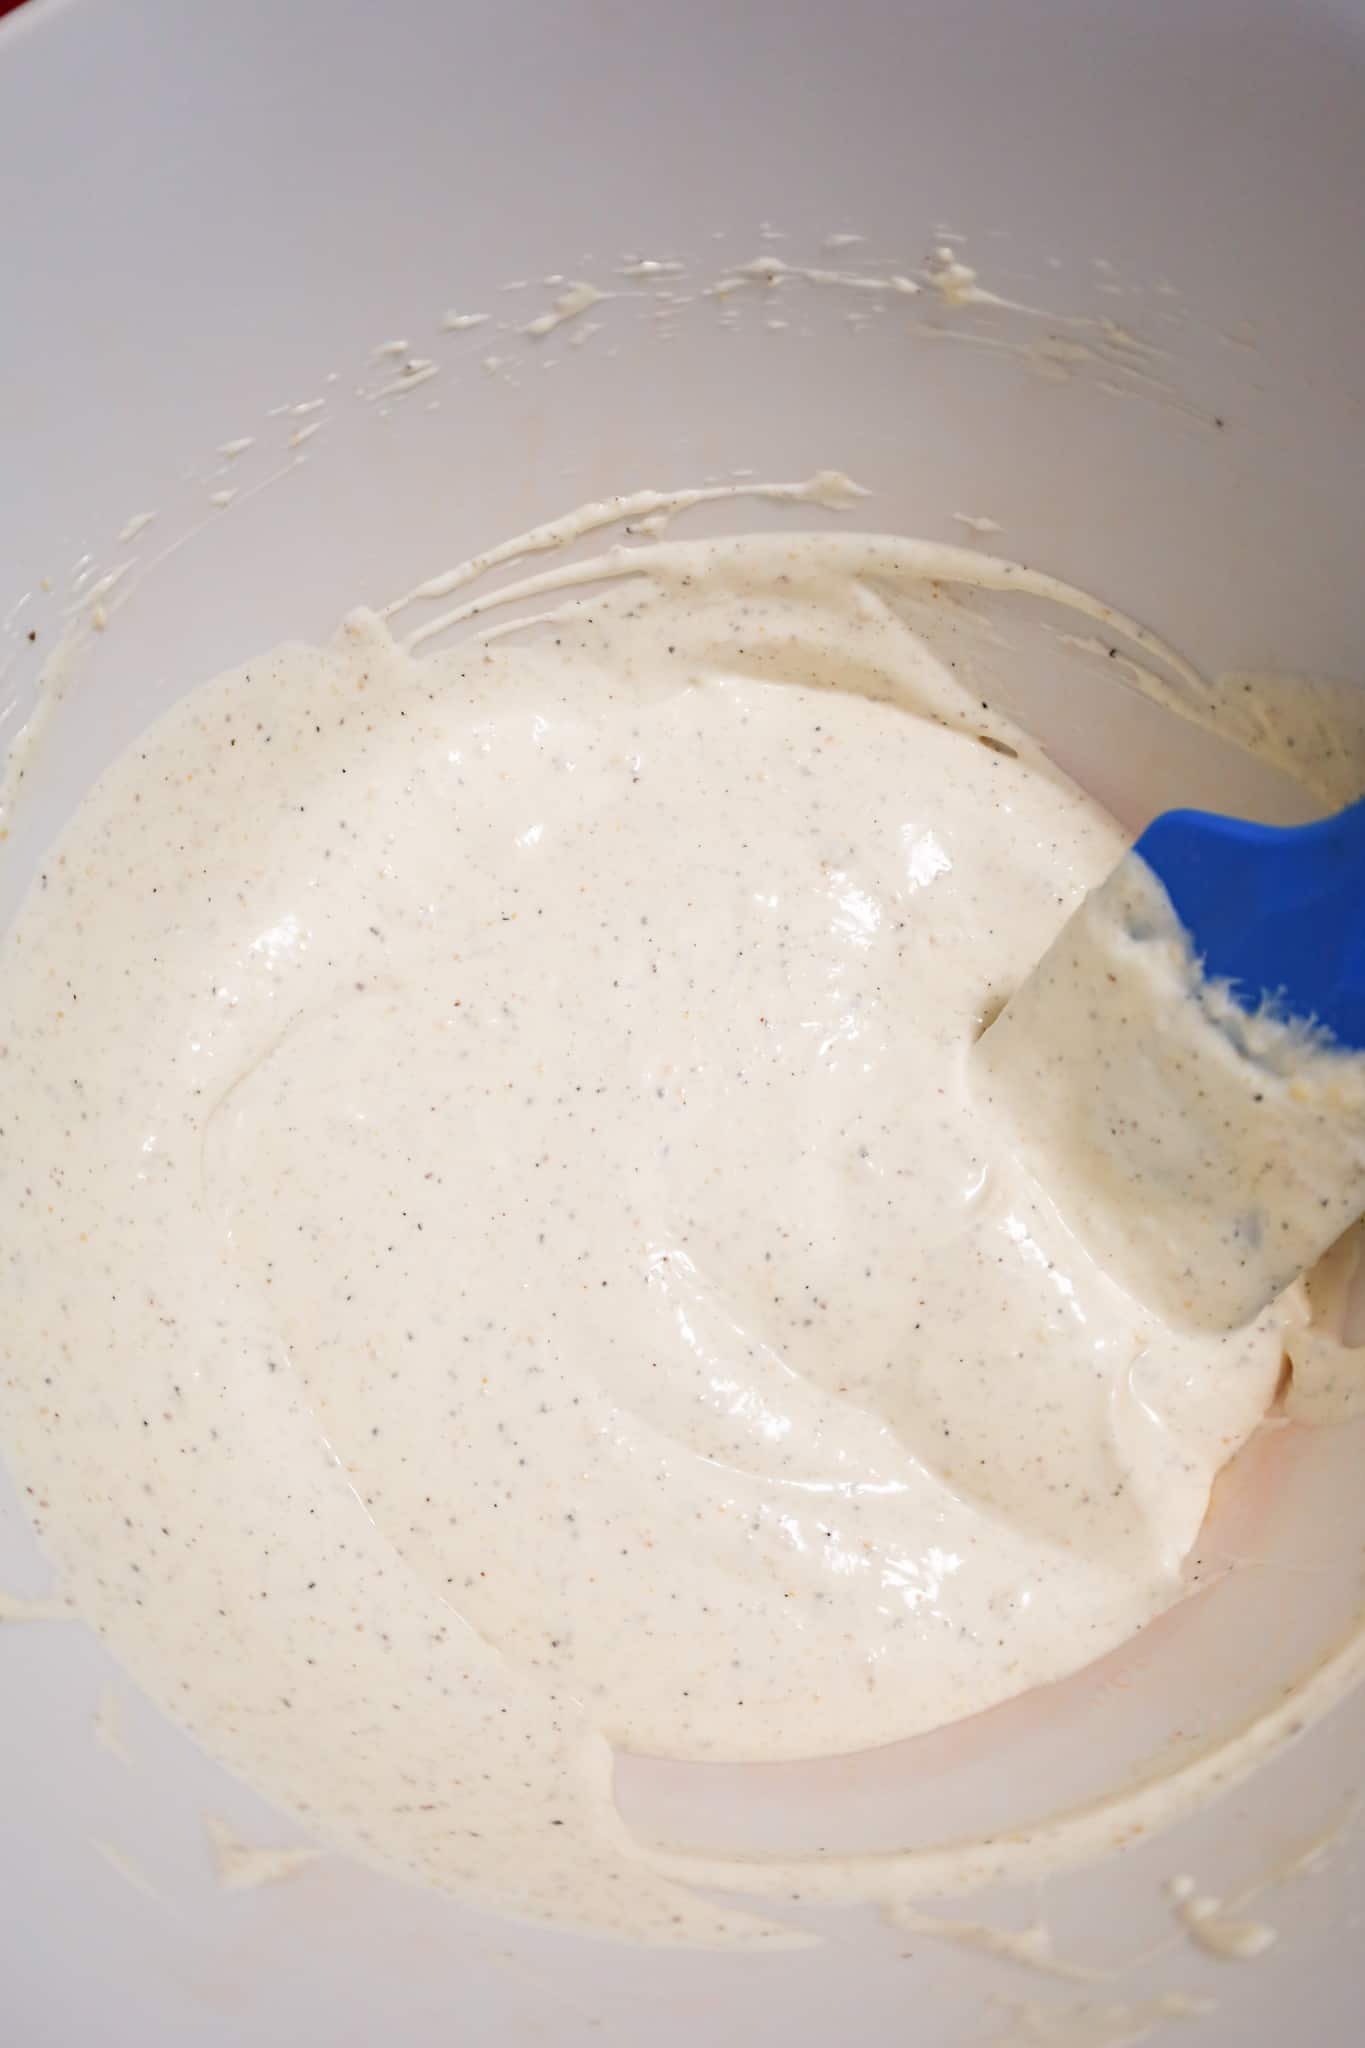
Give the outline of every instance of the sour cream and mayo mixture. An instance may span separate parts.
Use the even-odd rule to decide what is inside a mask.
[[[1123,834],[906,621],[938,562],[923,544],[821,535],[662,544],[592,564],[607,586],[562,602],[520,644],[478,637],[420,656],[364,611],[326,649],[287,645],[193,692],[113,765],[52,850],[0,957],[0,1200],[6,1219],[0,1420],[66,1598],[104,1633],[139,1680],[214,1752],[340,1847],[487,1904],[649,1940],[781,1942],[783,1929],[707,1902],[625,1829],[610,1800],[611,1748],[690,1759],[785,1759],[856,1750],[957,1720],[1087,1664],[1172,1604],[1216,1474],[1273,1400],[1284,1347],[1273,1313],[1228,1337],[1167,1328],[1083,1252],[970,1077],[975,1038],[1121,853]],[[997,589],[1024,572],[980,562]]]

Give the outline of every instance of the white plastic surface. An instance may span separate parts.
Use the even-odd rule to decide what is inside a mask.
[[[844,0],[423,4],[37,0],[0,27],[0,744],[23,718],[87,552],[99,571],[190,537],[115,614],[38,752],[0,864],[0,918],[9,914],[43,844],[104,761],[181,688],[288,634],[325,635],[341,613],[590,496],[752,472],[788,479],[837,464],[874,490],[866,523],[961,541],[955,510],[999,520],[999,547],[1124,605],[1204,664],[1365,673],[1360,477],[1364,472],[1365,7],[1288,0]],[[767,1959],[645,1954],[497,1921],[327,1858],[280,1886],[229,1894],[216,1887],[201,1816],[222,1813],[253,1841],[301,1839],[139,1701],[125,1707],[128,1764],[92,1739],[108,1656],[79,1629],[0,1623],[0,2030],[20,2048],[319,2042],[562,2048],[858,2042],[907,2048],[1054,2038],[1105,2048],[1170,2023],[1203,2048],[1346,2040],[1357,2028],[1365,1851],[1350,1825],[1320,1871],[1256,1906],[1282,1937],[1259,1961],[1218,1965],[1186,1945],[1090,1987],[851,1916],[824,1919],[825,1947]],[[1009,1826],[1236,1724],[1321,1651],[1361,1598],[1360,1440],[1294,1438],[1282,1472],[1238,1494],[1218,1553],[1252,1562],[1104,1673],[901,1755],[778,1775],[621,1772],[625,1811],[685,1840],[828,1838],[867,1848]],[[946,1908],[1015,1926],[1043,1912],[1063,1957],[1106,1967],[1171,1936],[1160,1882],[1180,1870],[1225,1893],[1268,1875],[1346,1812],[1359,1782],[1365,1703],[1354,1699],[1255,1780],[1158,1841],[1033,1893]],[[1110,317],[1156,348],[1150,393],[1084,362],[1053,379],[1017,353],[920,334],[930,303],[794,284],[665,310],[620,268],[632,256],[685,261],[688,293],[759,253],[824,266],[920,272],[946,225],[990,289],[1062,317],[967,321],[989,341],[1094,336],[1068,320]],[[1203,759],[1131,703],[1070,701],[1052,702],[1056,742],[1127,815],[1198,791]],[[613,290],[585,344],[496,332],[548,307],[556,274]],[[38,1590],[42,1566],[12,1491],[0,1493],[0,1589]],[[384,380],[370,352],[400,336],[440,374],[389,406],[356,398]],[[1028,2034],[1027,2005],[1137,2008],[1076,2035]],[[1171,1987],[1218,1999],[1214,2015],[1161,2022],[1141,2001]],[[327,425],[293,451],[288,406],[326,395]],[[445,309],[492,314],[487,327],[442,334]],[[135,543],[115,536],[141,510],[159,517]],[[226,467],[214,449],[249,433],[256,445]]]

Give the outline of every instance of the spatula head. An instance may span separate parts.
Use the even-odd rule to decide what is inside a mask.
[[[1209,979],[1226,979],[1241,1006],[1256,1011],[1267,997],[1285,1014],[1317,1023],[1347,1049],[1365,1049],[1365,801],[1331,818],[1296,828],[1274,828],[1198,811],[1172,811],[1156,819],[1139,838],[1136,850],[1160,879]]]
[[[1159,818],[1100,888],[1092,891],[974,1049],[975,1083],[1012,1126],[1019,1153],[1091,1256],[1133,1295],[1174,1326],[1229,1330],[1249,1321],[1324,1253],[1365,1205],[1365,805],[1321,825],[1279,832],[1195,812]]]

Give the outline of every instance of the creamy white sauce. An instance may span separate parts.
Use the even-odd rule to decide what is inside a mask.
[[[533,340],[541,339],[612,295],[587,282],[581,282],[571,285],[556,298],[550,310],[531,320],[522,327],[522,333]]]
[[[1174,1911],[1193,1942],[1208,1954],[1221,1961],[1250,1961],[1267,1952],[1277,1939],[1277,1931],[1263,1920],[1235,1916],[1227,1911],[1222,1898],[1200,1892],[1193,1878],[1183,1874],[1172,1880],[1168,1889]]]
[[[317,1860],[322,1851],[310,1846],[277,1846],[259,1845],[243,1841],[228,1823],[216,1816],[208,1816],[204,1823],[219,1885],[225,1891],[253,1890],[288,1880]]]
[[[138,538],[157,517],[156,511],[152,510],[134,514],[121,527],[116,537],[119,543],[126,544]]]
[[[785,1891],[804,1866],[709,1865],[632,1841],[610,1801],[610,1746],[686,1758],[785,1759],[861,1748],[960,1718],[1091,1661],[1175,1601],[1215,1474],[1271,1401],[1282,1357],[1277,1317],[1225,1338],[1171,1330],[1082,1250],[969,1072],[976,1034],[1120,854],[1122,834],[906,624],[928,583],[1031,590],[1115,621],[1065,586],[964,550],[816,535],[663,546],[525,579],[509,593],[527,599],[606,578],[539,624],[533,645],[410,651],[493,602],[473,597],[397,642],[376,613],[355,614],[331,648],[285,647],[193,693],[107,773],[55,848],[0,955],[0,1197],[9,1220],[0,1418],[62,1586],[148,1689],[213,1750],[336,1845],[504,1909],[653,1940],[775,1942],[801,1937],[697,1897],[690,1880]],[[488,566],[601,525],[637,503],[619,499],[418,587],[405,602],[450,594]],[[823,1866],[809,1895],[897,1894],[895,1858]]]

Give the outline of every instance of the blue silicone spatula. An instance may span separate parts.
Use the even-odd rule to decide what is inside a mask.
[[[1286,1013],[1316,1023],[1346,1049],[1365,1050],[1365,799],[1331,817],[1300,827],[1276,828],[1196,810],[1168,811],[1145,829],[1134,848],[1160,880],[1209,977],[1226,979],[1235,998],[1251,1011],[1273,997]]]
[[[1228,1331],[1251,1321],[1365,1212],[1365,806],[1302,827],[1274,828],[1198,811],[1173,811],[1154,820],[1106,883],[1092,891],[974,1049],[974,1082],[1011,1125],[1017,1154],[1087,1252],[1127,1291],[1172,1325]]]

